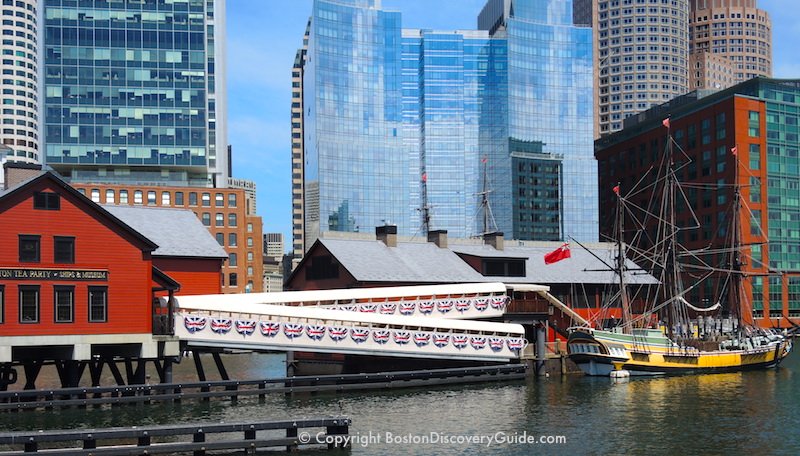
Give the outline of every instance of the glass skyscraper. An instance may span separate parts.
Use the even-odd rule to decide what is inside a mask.
[[[143,0],[135,2],[119,0],[44,0],[44,116],[45,162],[73,182],[103,182],[171,185],[226,186],[228,177],[226,128],[224,124],[225,100],[224,61],[224,0]]]
[[[376,225],[397,224],[399,234],[424,236],[426,230],[445,229],[454,237],[467,237],[496,230],[518,239],[553,240],[572,236],[580,240],[597,241],[597,174],[592,145],[592,30],[573,25],[571,0],[490,0],[479,16],[480,30],[452,31],[401,29],[401,13],[381,10],[378,0],[315,0],[303,73],[303,142],[304,146],[305,246],[310,246],[321,231],[372,231]],[[493,217],[486,224],[481,192],[486,188]]]

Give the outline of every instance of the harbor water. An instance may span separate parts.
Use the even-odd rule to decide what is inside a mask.
[[[96,408],[0,413],[1,430],[16,430],[126,426],[187,422],[266,420],[343,415],[351,417],[351,449],[331,451],[330,454],[468,455],[591,454],[639,454],[658,455],[695,454],[800,454],[800,355],[793,353],[778,369],[728,374],[633,379],[616,382],[608,378],[552,377],[502,383],[368,392],[272,395],[260,402],[257,397],[243,397],[236,403],[221,399],[205,403],[189,399],[180,404],[107,406]],[[284,368],[282,357],[261,355],[233,355],[225,359],[230,371],[239,375],[276,374]],[[190,380],[192,363],[184,361],[175,375]],[[329,454],[321,447],[306,454]]]

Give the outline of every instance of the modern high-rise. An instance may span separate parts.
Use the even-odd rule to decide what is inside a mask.
[[[305,215],[304,178],[303,120],[303,74],[311,23],[310,20],[307,24],[302,47],[297,50],[292,70],[291,130],[292,134],[292,254],[298,262],[305,252]]]
[[[625,118],[665,102],[688,91],[689,0],[593,0],[580,2],[575,6],[582,9],[591,8],[593,30],[594,52],[596,138],[622,129]],[[587,12],[576,12],[576,17],[585,17]]]
[[[382,10],[378,0],[315,0],[304,59],[299,59],[303,71],[293,68],[303,100],[292,99],[302,116],[302,138],[293,137],[293,155],[301,149],[305,249],[323,231],[372,231],[376,225],[395,224],[400,235],[425,236],[425,231],[443,229],[454,237],[468,237],[495,230],[517,239],[556,240],[571,236],[581,240],[598,240],[596,166],[592,151],[592,55],[591,28],[574,26],[571,0],[489,0],[478,17],[479,30],[453,30],[401,29],[401,13]],[[491,217],[482,203],[485,192]]]
[[[4,154],[8,160],[38,163],[41,159],[39,131],[40,110],[39,97],[40,62],[39,55],[40,31],[39,4],[38,0],[4,0],[2,6],[2,40],[0,44],[2,77],[0,84],[2,91],[2,102],[0,142],[12,150],[6,150]]]
[[[772,73],[771,21],[768,12],[757,7],[757,0],[690,0],[689,32],[692,61],[690,72],[692,82],[691,89],[706,88],[723,88],[759,76],[770,77]],[[711,65],[702,65],[702,54],[711,54],[730,63],[729,70],[733,73],[731,82],[716,79]]]
[[[94,182],[120,184],[225,187],[228,181],[224,56],[225,0],[158,0],[90,2],[69,0],[48,0],[44,5],[43,65],[44,69],[44,161],[73,183]]]

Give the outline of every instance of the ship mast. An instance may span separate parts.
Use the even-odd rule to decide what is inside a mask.
[[[488,174],[487,170],[488,160],[485,156],[481,161],[483,165],[483,186],[482,191],[477,194],[481,196],[480,210],[481,208],[483,212],[483,224],[482,226],[483,230],[481,234],[483,235],[497,231],[497,227],[495,219],[492,212],[488,197],[488,194],[492,191],[488,189]],[[490,229],[490,226],[494,226],[494,229]]]
[[[622,198],[620,194],[619,183],[614,189],[617,196],[617,224],[618,228],[617,239],[617,262],[616,267],[618,275],[620,288],[620,296],[622,311],[623,334],[632,334],[632,317],[630,309],[630,304],[625,277],[625,261],[626,257],[625,253],[623,236],[624,232],[624,216],[622,204]]]

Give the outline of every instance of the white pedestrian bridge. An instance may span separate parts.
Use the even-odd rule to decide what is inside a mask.
[[[526,345],[522,325],[470,320],[501,316],[508,302],[505,285],[501,283],[466,284],[426,286],[225,295],[179,296],[174,298],[175,335],[189,347],[195,346],[284,351],[292,351],[487,361],[506,361],[517,358]]]

